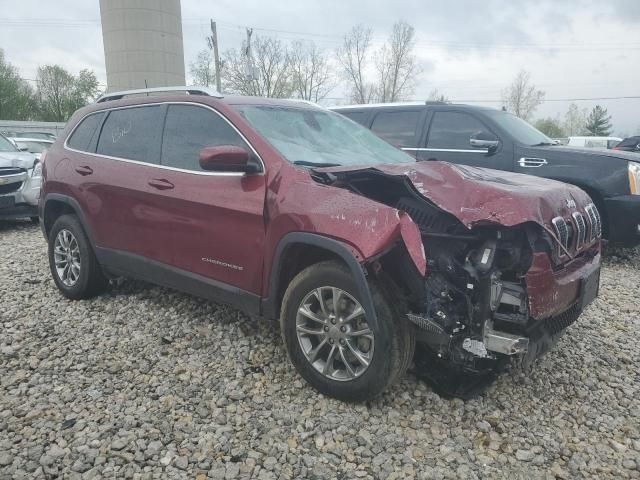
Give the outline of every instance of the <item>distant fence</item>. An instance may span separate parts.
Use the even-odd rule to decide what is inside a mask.
[[[12,136],[13,134],[23,132],[42,132],[51,133],[57,136],[64,128],[65,124],[64,122],[51,122],[29,121],[20,121],[0,120],[0,132],[8,136]]]

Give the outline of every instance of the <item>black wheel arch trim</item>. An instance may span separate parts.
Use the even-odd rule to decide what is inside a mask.
[[[317,234],[302,232],[293,232],[285,235],[279,242],[273,260],[269,280],[269,289],[262,301],[262,308],[263,316],[275,319],[278,315],[278,292],[280,288],[279,281],[282,272],[283,256],[290,247],[296,244],[304,244],[325,249],[338,256],[344,262],[351,272],[356,283],[361,302],[366,314],[368,323],[374,328],[378,327],[377,317],[371,292],[366,277],[366,273],[359,262],[344,244],[337,240]]]
[[[89,238],[91,244],[94,246],[96,245],[92,230],[90,228],[80,204],[72,197],[67,195],[55,193],[48,193],[41,204],[42,205],[42,209],[40,213],[41,219],[41,228],[46,239],[48,238],[48,233],[46,230],[46,221],[47,203],[54,201],[59,202],[67,205],[73,209],[77,216],[85,232]]]

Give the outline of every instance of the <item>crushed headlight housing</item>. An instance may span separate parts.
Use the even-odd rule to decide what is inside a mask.
[[[42,175],[42,165],[40,161],[36,161],[33,168],[31,173],[31,177],[34,178],[41,177]]]
[[[630,192],[635,195],[640,195],[640,164],[633,162],[628,162],[628,172]]]

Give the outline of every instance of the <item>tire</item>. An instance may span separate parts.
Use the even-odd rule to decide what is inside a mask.
[[[370,329],[373,335],[363,335],[368,326],[365,315],[359,315],[350,323],[345,322],[361,301],[356,283],[347,267],[335,261],[327,261],[310,266],[298,274],[289,285],[284,295],[280,319],[282,336],[290,359],[298,372],[310,385],[323,394],[343,401],[358,402],[369,400],[380,394],[403,376],[412,360],[415,346],[415,338],[413,328],[400,314],[375,282],[369,282],[378,323],[377,329]],[[332,306],[332,294],[341,291],[337,296],[344,312],[336,316]],[[325,303],[329,319],[325,324],[317,321],[324,312],[318,300],[319,296],[327,299]],[[298,312],[304,303],[306,312],[316,312],[314,321]],[[313,363],[310,359],[317,348],[320,353]],[[333,362],[327,362],[334,347],[336,351]],[[315,324],[320,331],[329,328],[328,334],[316,333]],[[368,365],[363,364],[360,358],[368,358]],[[342,328],[348,329],[346,334],[337,333]],[[308,330],[313,327],[314,333],[307,335]],[[322,339],[327,342],[321,347]],[[326,374],[327,364],[331,365]],[[331,324],[334,319],[337,323]]]
[[[31,224],[38,225],[39,223],[39,217],[38,216],[34,216],[30,217]]]
[[[91,298],[105,290],[108,282],[100,267],[84,230],[78,219],[75,215],[63,215],[56,220],[49,234],[48,241],[48,252],[50,269],[55,283],[64,296],[74,300]],[[61,233],[71,244],[70,252],[74,252],[72,261],[66,255],[66,261],[75,265],[80,265],[71,277],[64,278],[64,273],[59,273],[56,263],[56,252],[64,252],[63,243],[55,244]],[[58,254],[58,260],[65,256]],[[63,263],[58,266],[66,265]]]

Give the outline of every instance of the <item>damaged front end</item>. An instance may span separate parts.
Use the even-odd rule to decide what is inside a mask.
[[[552,347],[567,327],[576,320],[584,308],[597,294],[599,274],[599,240],[588,231],[582,236],[582,244],[558,246],[558,239],[545,225],[531,216],[514,225],[504,225],[495,220],[475,221],[471,226],[431,201],[425,186],[416,187],[414,178],[367,169],[363,170],[324,173],[326,181],[406,213],[418,227],[424,249],[425,269],[421,268],[405,243],[400,242],[373,260],[372,271],[389,277],[401,291],[408,319],[415,325],[419,346],[416,358],[416,373],[428,380],[443,395],[467,398],[483,390],[504,367],[516,359],[519,365],[528,366]]]

